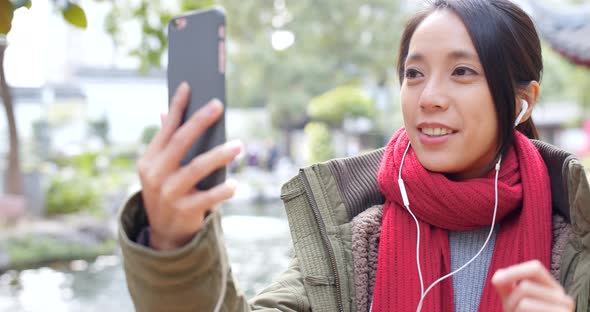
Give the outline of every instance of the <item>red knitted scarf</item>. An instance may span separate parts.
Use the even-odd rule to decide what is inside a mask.
[[[550,184],[547,169],[543,160],[534,145],[523,135],[516,130],[514,144],[503,157],[498,182],[498,207],[496,225],[501,222],[478,311],[502,311],[501,299],[489,281],[496,270],[536,258],[549,268],[552,236],[551,231],[551,203]],[[485,177],[461,181],[452,181],[442,174],[428,171],[421,165],[411,147],[404,161],[402,176],[408,195],[411,209],[419,221],[421,230],[420,261],[425,290],[437,279],[450,272],[450,250],[447,231],[468,231],[491,225],[494,206],[494,169]],[[379,249],[377,274],[374,294],[373,311],[415,311],[420,299],[420,282],[416,265],[416,227],[413,218],[404,207],[398,184],[398,172],[403,154],[409,142],[406,132],[402,129],[395,133],[386,148],[378,174],[378,182],[385,199]],[[435,286],[427,295],[423,304],[422,311],[454,312],[452,279],[449,277]]]

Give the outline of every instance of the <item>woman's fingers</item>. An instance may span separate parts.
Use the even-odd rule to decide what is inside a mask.
[[[229,181],[205,191],[199,191],[192,188],[204,177],[233,160],[241,150],[241,143],[228,143],[195,157],[187,166],[180,167],[180,162],[189,149],[210,126],[219,118],[223,111],[223,105],[217,100],[213,100],[196,112],[180,126],[188,102],[190,91],[188,84],[182,82],[171,102],[169,113],[160,115],[162,127],[153,138],[143,156],[139,158],[137,165],[142,187],[142,196],[151,228],[151,246],[157,249],[174,249],[183,245],[201,228],[206,212],[221,202],[233,196],[237,183]]]
[[[220,116],[223,110],[223,106],[218,100],[214,99],[196,112],[179,128],[171,136],[163,150],[159,154],[155,156],[153,175],[158,177],[167,176],[173,170],[179,167],[182,159],[186,154],[189,149],[197,140]],[[169,115],[167,119],[172,118]]]
[[[523,299],[514,310],[509,310],[505,309],[505,311],[524,312],[570,312],[573,310],[558,305],[552,304],[542,301],[531,299]]]
[[[237,187],[237,182],[234,180],[229,180],[206,191],[201,191],[193,190],[186,194],[171,201],[161,200],[160,205],[162,209],[148,213],[151,230],[150,235],[150,243],[153,248],[159,250],[170,250],[175,249],[184,245],[191,240],[198,231],[202,228],[205,217],[214,207],[223,201],[232,197]]]
[[[562,291],[558,290],[558,289],[546,287],[529,280],[524,280],[516,286],[514,290],[509,295],[504,302],[505,311],[516,311],[517,307],[527,301],[543,302],[547,305],[553,305],[565,308],[573,308],[573,300]]]
[[[162,158],[170,162],[179,163],[189,149],[197,140],[220,116],[223,110],[223,105],[217,99],[213,99],[208,103],[196,112],[179,128],[172,134],[165,148],[162,153]]]
[[[531,260],[496,271],[492,279],[492,283],[496,285],[512,285],[526,279],[529,279],[537,283],[550,287],[561,287],[557,281],[550,274],[540,261],[536,260]]]
[[[573,311],[575,305],[573,300],[565,292],[563,288],[553,277],[540,261],[534,260],[511,266],[507,268],[496,271],[491,281],[501,296],[504,310],[508,312],[517,311]]]
[[[209,151],[194,158],[190,163],[183,167],[177,172],[167,179],[162,188],[162,196],[165,198],[175,198],[186,193],[191,189],[200,181],[215,170],[224,166],[231,162],[242,150],[242,144],[238,141],[232,141],[227,143],[220,145]]]
[[[179,216],[196,223],[201,223],[206,213],[222,202],[232,197],[237,187],[237,182],[231,179],[206,191],[198,191],[191,194],[180,199],[177,205]]]
[[[180,123],[188,101],[190,93],[190,88],[187,82],[182,82],[178,87],[171,101],[169,112],[164,123],[163,119],[162,127],[156,134],[150,143],[145,154],[145,156],[150,158],[164,148],[166,144],[174,132],[178,127]]]

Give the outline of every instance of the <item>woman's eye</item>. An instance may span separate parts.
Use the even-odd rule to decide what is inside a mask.
[[[422,76],[422,74],[418,71],[414,69],[407,69],[405,73],[405,77],[409,79],[414,79]]]
[[[458,67],[453,71],[453,75],[462,76],[471,75],[473,75],[478,74],[475,71],[469,68],[465,67]]]

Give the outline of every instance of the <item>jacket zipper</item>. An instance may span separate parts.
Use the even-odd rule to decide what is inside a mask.
[[[569,164],[575,157],[571,155],[569,156],[567,156],[562,165],[562,180],[565,192],[566,192],[567,195],[568,189],[568,180],[567,180],[569,171],[568,170]]]
[[[329,255],[331,265],[335,279],[336,292],[336,296],[338,305],[338,311],[343,312],[344,311],[343,304],[341,296],[341,290],[339,277],[336,264],[335,254],[329,241],[326,228],[322,218],[319,212],[319,209],[316,202],[313,200],[311,187],[307,178],[303,170],[300,170],[299,176],[304,186],[306,193],[307,198],[312,208],[312,211],[317,222],[319,226],[320,233],[322,237],[322,240]]]

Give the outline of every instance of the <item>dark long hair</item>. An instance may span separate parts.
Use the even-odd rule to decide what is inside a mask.
[[[516,94],[520,92],[532,81],[540,82],[543,67],[540,41],[532,20],[522,9],[515,4],[507,0],[435,0],[429,6],[412,17],[408,22],[401,38],[397,68],[400,82],[403,83],[405,69],[404,64],[408,53],[410,40],[419,24],[428,16],[437,10],[448,9],[457,14],[465,26],[472,40],[484,70],[489,88],[492,96],[498,118],[499,154],[504,152],[513,142],[513,126],[516,115]],[[530,139],[538,139],[538,133],[532,119],[525,121],[516,128]]]

